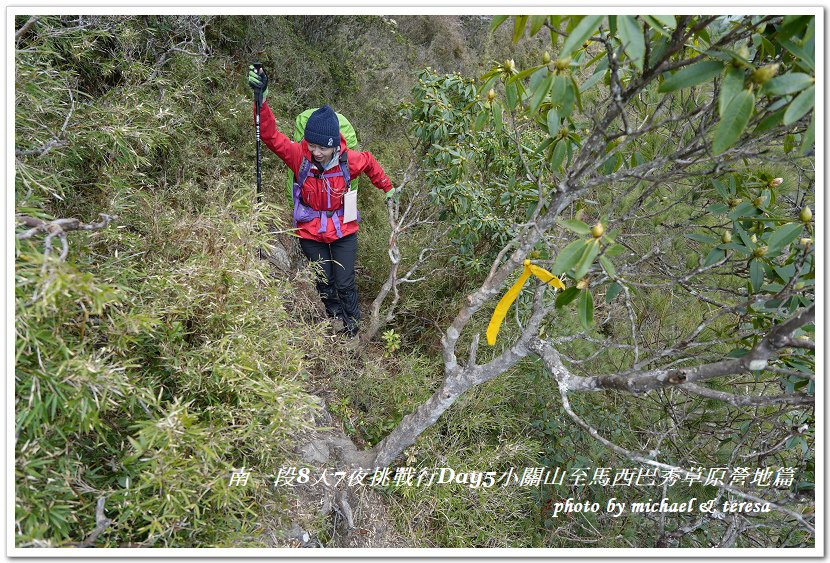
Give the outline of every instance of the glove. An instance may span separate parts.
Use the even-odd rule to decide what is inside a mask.
[[[262,101],[264,102],[268,93],[268,78],[263,69],[259,74],[255,69],[253,65],[249,65],[248,82],[249,85],[254,92],[261,91]]]
[[[394,187],[386,193],[386,202],[395,202],[399,201],[400,197],[400,190]]]

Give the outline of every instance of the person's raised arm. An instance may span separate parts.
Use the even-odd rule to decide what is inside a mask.
[[[260,135],[262,140],[294,173],[299,169],[302,158],[302,153],[300,144],[293,141],[277,129],[275,117],[267,103],[268,85],[268,78],[263,68],[258,71],[250,64],[248,75],[248,85],[255,91],[261,91],[262,99],[262,104],[260,112]]]
[[[394,186],[382,167],[371,153],[372,152],[350,152],[350,167],[354,164],[354,172],[358,174],[361,173],[365,174],[374,185],[388,194],[393,193]]]

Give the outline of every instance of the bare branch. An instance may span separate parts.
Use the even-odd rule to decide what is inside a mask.
[[[87,537],[84,541],[76,545],[81,548],[88,548],[94,546],[100,534],[104,532],[111,523],[113,521],[105,516],[104,508],[106,497],[103,496],[98,498],[96,506],[96,527]]]
[[[40,16],[31,16],[27,21],[20,29],[15,32],[15,41],[19,42],[22,37],[38,22]]]
[[[115,216],[111,216],[103,213],[98,215],[103,219],[98,223],[83,224],[76,218],[57,219],[47,222],[40,219],[22,215],[17,215],[16,220],[31,228],[16,235],[19,240],[29,240],[37,234],[46,234],[44,241],[44,261],[40,272],[45,274],[53,248],[52,241],[56,236],[61,242],[62,250],[59,256],[59,261],[63,262],[68,254],[68,243],[66,237],[68,232],[79,230],[96,230],[105,228],[113,221],[119,218]]]
[[[802,326],[812,323],[814,319],[814,306],[803,310],[784,323],[777,325],[742,358],[724,360],[678,369],[670,369],[662,368],[644,371],[633,370],[619,374],[584,377],[574,376],[563,363],[559,353],[550,342],[538,338],[530,342],[531,349],[540,356],[547,367],[568,391],[594,391],[604,389],[614,389],[637,393],[643,393],[663,387],[669,387],[704,381],[712,378],[764,369],[768,361],[776,351],[786,346],[790,335]]]
[[[736,395],[712,389],[692,383],[687,383],[680,386],[679,389],[697,395],[726,402],[734,406],[765,405],[779,404],[802,405],[813,405],[816,399],[812,396],[801,394],[784,395],[770,396],[746,396]]]
[[[618,445],[604,437],[595,429],[577,415],[573,410],[568,399],[567,388],[560,385],[560,394],[564,409],[569,416],[585,431],[608,448],[621,455],[633,461],[644,464],[675,472],[683,476],[694,475],[691,471],[678,467],[669,465],[630,451]],[[713,481],[712,485],[729,492],[739,497],[761,503],[768,503],[773,508],[791,517],[797,521],[806,529],[815,534],[815,527],[800,514],[778,504],[718,481]]]

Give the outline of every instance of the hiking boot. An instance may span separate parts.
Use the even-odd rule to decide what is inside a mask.
[[[353,321],[351,322],[345,321],[344,324],[343,333],[350,338],[354,338],[357,337],[359,330],[359,326],[357,322]]]

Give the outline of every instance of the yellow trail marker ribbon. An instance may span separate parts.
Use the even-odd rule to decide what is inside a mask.
[[[544,282],[558,289],[565,289],[565,286],[559,278],[548,271],[538,266],[531,264],[530,260],[525,260],[523,271],[516,283],[508,290],[498,303],[493,314],[486,333],[488,344],[491,346],[495,345],[498,332],[503,321],[510,307],[520,293],[523,286],[532,274]]]

